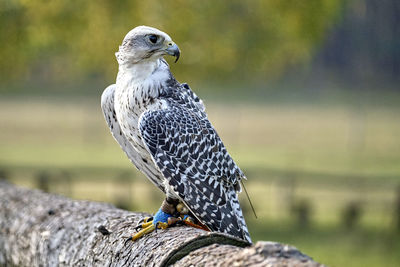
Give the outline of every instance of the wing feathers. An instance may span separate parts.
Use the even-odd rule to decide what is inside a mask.
[[[169,109],[145,112],[141,117],[139,126],[144,142],[164,176],[186,204],[198,218],[212,230],[226,232],[249,241],[249,236],[237,198],[236,192],[237,184],[240,180],[241,171],[234,163],[216,132],[209,122],[206,116],[201,117],[199,114],[177,104],[172,103]]]

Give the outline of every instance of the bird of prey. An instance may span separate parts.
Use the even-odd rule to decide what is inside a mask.
[[[238,194],[241,190],[241,179],[246,177],[230,156],[216,131],[208,119],[203,102],[190,88],[187,84],[178,82],[171,73],[168,63],[164,60],[163,55],[170,55],[176,58],[175,62],[179,59],[180,51],[169,35],[157,29],[146,26],[137,26],[126,35],[116,54],[119,67],[116,83],[106,88],[102,95],[101,104],[104,116],[113,136],[135,166],[149,178],[151,182],[167,195],[161,207],[154,217],[145,220],[143,224],[137,227],[142,231],[132,236],[131,240],[135,240],[145,234],[157,228],[165,228],[177,221],[183,221],[190,225],[208,230],[226,233],[249,242],[251,241],[238,199]]]

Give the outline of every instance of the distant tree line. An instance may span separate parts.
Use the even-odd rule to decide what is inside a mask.
[[[117,67],[114,55],[125,34],[133,27],[142,24],[157,27],[171,35],[181,48],[182,56],[179,64],[173,64],[173,70],[179,80],[192,82],[220,80],[263,81],[282,76],[286,71],[299,65],[312,66],[310,70],[317,70],[350,81],[362,81],[378,77],[391,81],[398,81],[400,76],[400,1],[396,0],[285,0],[255,1],[228,0],[216,1],[208,0],[170,1],[111,0],[91,1],[78,0],[72,1],[55,0],[49,1],[40,0],[34,1],[2,0],[0,6],[0,87],[7,90],[2,84],[12,81],[53,81],[57,82],[87,79],[103,79],[109,81],[115,78]]]
[[[205,0],[174,1],[106,0],[96,1],[76,0],[72,1],[56,0],[49,1],[39,0],[35,1],[1,0],[0,5],[0,72],[0,81],[33,81],[37,80],[64,81],[94,77],[102,77],[109,80],[115,78],[117,68],[114,55],[125,34],[135,26],[144,24],[156,27],[170,34],[182,50],[181,61],[172,67],[179,79],[190,81],[216,79],[266,79],[279,76],[288,66],[308,61],[315,47],[324,39],[325,35],[338,18],[343,5],[344,0],[288,0],[284,1],[278,0],[265,1],[259,0],[244,1],[240,0],[223,0],[219,1]]]
[[[342,6],[341,17],[336,24],[327,35],[320,52],[315,59],[314,69],[322,69],[322,70],[347,81],[364,84],[369,82],[373,79],[380,81],[382,80],[393,83],[398,83],[400,80],[400,1],[396,0],[355,0],[348,1]]]

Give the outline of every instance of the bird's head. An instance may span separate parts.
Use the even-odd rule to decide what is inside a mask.
[[[176,58],[175,62],[179,60],[180,52],[179,47],[174,43],[169,35],[157,29],[146,26],[138,26],[130,31],[125,37],[116,55],[119,65],[129,64],[127,65],[134,64],[145,61],[154,61],[165,55],[170,55]]]

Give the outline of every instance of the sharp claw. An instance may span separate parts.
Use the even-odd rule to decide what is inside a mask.
[[[153,216],[149,217],[145,217],[143,220],[144,220],[144,223],[149,223],[147,222],[153,221]]]
[[[129,242],[127,241],[132,241],[132,236],[128,238],[127,238],[124,243],[124,246],[127,246],[125,245]]]
[[[143,229],[148,227],[154,223],[152,221],[148,221],[137,225],[134,229],[137,231],[140,229]]]
[[[138,223],[139,224],[141,224],[149,222],[153,220],[153,216],[149,217],[145,217],[141,219]]]
[[[136,234],[133,235],[125,241],[125,245],[128,241],[135,241],[144,235],[145,235],[155,230],[157,232],[158,229],[165,229],[167,228],[178,221],[182,221],[182,219],[180,218],[172,218],[175,220],[170,221],[171,217],[171,215],[161,211],[159,211],[161,215],[161,217],[157,212],[155,219],[156,217],[156,221],[155,223],[154,217],[147,217],[143,218],[139,221],[137,226],[134,227]],[[169,221],[165,222],[164,223],[165,217],[167,217]]]

